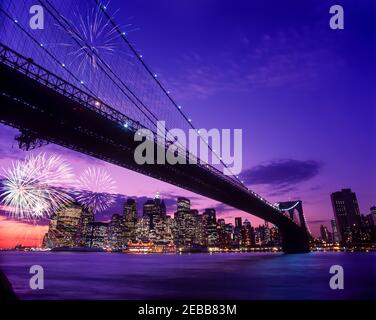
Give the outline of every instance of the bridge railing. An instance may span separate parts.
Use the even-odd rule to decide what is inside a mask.
[[[0,42],[0,62],[20,72],[42,84],[94,111],[126,128],[128,130],[135,132],[140,129],[152,130],[146,128],[137,121],[135,121],[102,101],[60,77],[37,64],[30,58],[25,57]],[[187,164],[190,160],[194,160],[196,164],[225,181],[230,183],[235,187],[242,191],[250,194],[256,198],[262,201],[269,206],[279,211],[278,207],[272,204],[256,193],[246,187],[236,179],[224,174],[215,167],[203,162],[197,157],[186,149],[176,146],[177,150],[180,150],[181,154],[185,154]],[[157,135],[154,131],[154,143],[161,145]],[[165,145],[166,151],[169,147]]]
[[[77,87],[71,84],[62,78],[52,73],[46,69],[34,63],[34,61],[30,58],[26,58],[3,44],[0,44],[0,62],[24,74],[40,83],[81,104],[90,109],[95,111],[108,118],[121,124],[129,123],[129,127],[136,128],[136,130],[143,128],[140,124],[108,105]]]

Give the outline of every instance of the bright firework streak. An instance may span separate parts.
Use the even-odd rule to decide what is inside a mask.
[[[79,203],[85,207],[94,211],[94,213],[98,213],[103,211],[110,207],[114,203],[116,199],[116,182],[107,171],[100,169],[92,168],[88,168],[82,173],[78,179],[78,189],[76,192],[76,199]]]
[[[74,43],[61,43],[60,45],[70,47],[73,49],[68,53],[74,57],[71,63],[72,63],[76,60],[79,60],[78,70],[84,71],[87,65],[93,67],[95,70],[98,66],[98,60],[97,55],[102,57],[108,54],[113,54],[117,47],[116,41],[120,36],[115,27],[111,26],[110,21],[106,19],[101,12],[100,8],[97,6],[90,9],[88,7],[86,14],[82,15],[79,11],[73,13],[74,17],[74,21],[70,22],[71,29],[64,29],[74,41]],[[79,48],[77,48],[77,43],[79,44]],[[58,28],[62,28],[59,24]]]
[[[12,167],[4,171],[3,177],[4,177],[2,189],[3,193],[1,195],[3,204],[7,207],[11,216],[17,219],[32,219],[34,220],[49,216],[57,210],[71,203],[73,199],[65,192],[63,188],[69,185],[73,180],[73,176],[71,168],[60,156],[52,156],[48,157],[44,154],[40,154],[36,156],[29,156],[23,161],[17,161],[12,163]]]

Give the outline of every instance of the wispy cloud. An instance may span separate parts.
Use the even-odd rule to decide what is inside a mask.
[[[273,188],[273,192],[268,196],[274,196],[286,193],[295,190],[299,184],[311,179],[318,175],[322,167],[322,164],[314,160],[309,160],[281,159],[273,160],[269,162],[263,163],[250,169],[244,171],[242,177],[246,184],[253,185],[267,185]]]

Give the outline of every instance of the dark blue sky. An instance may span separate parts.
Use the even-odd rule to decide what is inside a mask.
[[[316,163],[312,170],[301,175],[301,181],[292,180],[291,194],[279,194],[280,198],[300,196],[306,201],[317,205],[315,215],[330,216],[331,212],[329,198],[331,192],[343,187],[352,187],[358,194],[363,212],[367,212],[369,206],[376,202],[375,187],[371,178],[375,173],[375,107],[376,1],[370,1],[230,1],[174,1],[160,0],[151,2],[146,0],[133,2],[112,1],[109,6],[122,8],[115,16],[119,21],[130,21],[138,30],[129,33],[129,37],[173,94],[199,127],[235,127],[244,129],[244,164],[247,169],[262,164],[273,169],[279,164],[280,171],[290,172],[292,162],[297,171],[304,171],[307,160]],[[345,30],[333,30],[329,28],[329,7],[337,3],[343,5],[345,12]],[[273,179],[273,174],[265,170],[265,184],[254,186],[278,195],[279,184],[278,178]]]

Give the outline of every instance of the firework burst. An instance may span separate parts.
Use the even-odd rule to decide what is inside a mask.
[[[71,51],[67,54],[73,57],[71,64],[78,60],[78,70],[85,71],[87,66],[96,69],[98,68],[98,56],[104,57],[109,54],[113,54],[116,50],[118,46],[117,41],[120,36],[116,28],[111,25],[109,20],[103,15],[98,5],[92,8],[87,8],[86,14],[82,15],[80,10],[73,12],[74,20],[70,24],[69,29],[63,29],[74,41],[71,43],[60,43],[60,45],[68,47]],[[60,25],[56,26],[61,29]]]
[[[121,38],[138,29],[131,24],[127,24],[122,26],[114,26],[111,22],[118,10],[116,10],[109,19],[102,11],[101,7],[99,5],[87,7],[78,7],[72,12],[73,20],[63,16],[64,21],[56,24],[56,27],[61,30],[64,34],[68,35],[70,40],[58,43],[58,45],[68,49],[67,55],[71,57],[70,66],[74,65],[75,69],[91,79],[93,73],[97,70],[102,58],[106,66],[115,58],[121,57],[121,63],[132,64],[132,60],[135,56],[130,50],[123,50]],[[107,5],[102,5],[102,7],[108,8],[108,2]],[[121,34],[119,30],[124,30]]]
[[[60,156],[51,156],[49,157],[44,154],[28,156],[25,160],[13,162],[11,167],[3,172],[2,193],[2,202],[13,218],[20,219],[36,220],[44,217],[48,217],[57,210],[71,203],[72,199],[64,190],[73,180],[73,176],[71,168]]]
[[[107,171],[101,169],[93,168],[88,168],[79,176],[78,181],[78,189],[75,193],[76,195],[76,199],[81,205],[94,211],[94,213],[98,213],[103,211],[110,207],[114,203],[116,199],[116,182]]]

